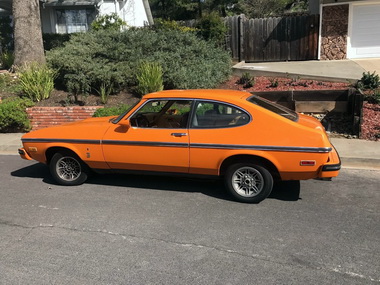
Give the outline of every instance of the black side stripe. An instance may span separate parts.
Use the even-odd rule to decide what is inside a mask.
[[[190,147],[195,148],[221,149],[228,149],[251,150],[273,151],[292,152],[306,152],[323,153],[327,153],[331,151],[333,149],[330,147],[319,148],[317,147],[297,147],[275,146],[270,146],[248,145],[240,145],[218,144],[191,144]]]
[[[21,139],[23,143],[26,142],[46,143],[68,143],[87,144],[101,144],[101,140],[93,140],[75,139],[45,139],[28,138],[24,139]]]
[[[161,142],[157,142],[137,141],[129,141],[109,140],[104,140],[100,143],[107,145],[122,145],[141,146],[145,146],[164,147],[184,147],[186,148],[190,146],[186,143],[181,143]]]
[[[297,147],[275,146],[246,145],[220,144],[191,144],[183,143],[161,142],[132,141],[110,140],[90,140],[68,139],[22,139],[22,142],[29,142],[44,143],[55,142],[86,144],[98,144],[110,145],[141,146],[164,147],[196,148],[209,149],[219,149],[242,150],[251,150],[268,151],[291,152],[297,152],[320,153],[328,153],[333,149],[330,147]]]

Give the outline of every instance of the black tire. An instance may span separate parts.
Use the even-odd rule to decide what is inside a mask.
[[[64,151],[55,153],[52,158],[49,165],[50,172],[56,182],[62,185],[69,186],[73,186],[83,184],[87,180],[89,172],[87,165],[83,163],[81,159],[75,154],[68,151]]]
[[[270,195],[273,187],[273,178],[270,172],[264,167],[250,163],[238,163],[230,166],[227,170],[225,177],[225,183],[227,188],[232,195],[236,200],[240,202],[251,203],[259,203]]]

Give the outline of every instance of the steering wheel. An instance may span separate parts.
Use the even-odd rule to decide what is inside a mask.
[[[143,114],[140,114],[136,115],[135,119],[136,127],[149,127],[150,125],[148,120]]]

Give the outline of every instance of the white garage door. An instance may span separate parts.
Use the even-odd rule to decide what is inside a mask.
[[[353,5],[352,8],[351,28],[350,43],[348,47],[348,58],[359,58],[380,57],[380,2],[379,4],[363,5]]]

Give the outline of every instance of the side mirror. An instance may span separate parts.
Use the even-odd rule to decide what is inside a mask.
[[[118,122],[118,126],[119,125],[123,127],[128,130],[131,126],[130,120],[128,119],[124,119],[126,120],[120,120],[122,121]]]

